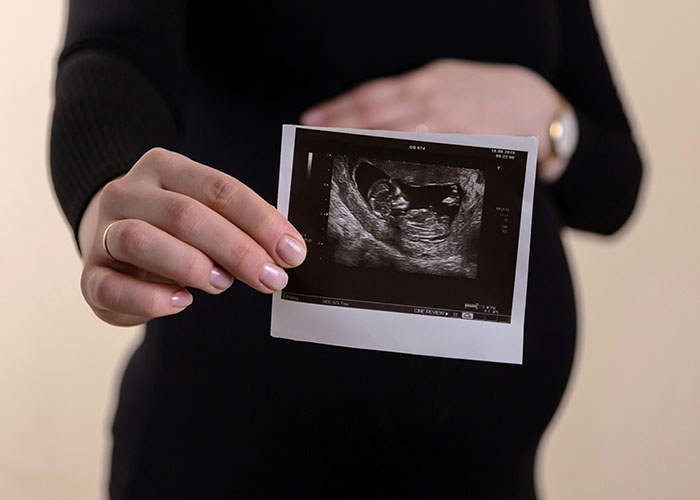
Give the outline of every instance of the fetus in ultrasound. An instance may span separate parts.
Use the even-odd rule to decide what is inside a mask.
[[[338,155],[333,160],[328,222],[328,243],[334,262],[353,267],[381,267],[426,274],[475,278],[477,271],[478,246],[483,204],[484,178],[479,170],[466,168],[365,158],[354,158]]]

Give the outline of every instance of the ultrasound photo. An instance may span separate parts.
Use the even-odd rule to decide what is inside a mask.
[[[308,255],[303,265],[287,270],[289,280],[285,289],[272,295],[271,335],[275,337],[355,348],[462,359],[522,363],[530,236],[537,153],[537,138],[336,129],[283,126],[277,210],[297,228],[307,243]]]
[[[346,266],[355,267],[385,268],[408,272],[442,276],[476,278],[485,182],[481,170],[450,166],[337,155],[333,159],[327,235],[332,261]]]

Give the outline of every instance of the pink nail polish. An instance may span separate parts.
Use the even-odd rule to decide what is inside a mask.
[[[233,277],[228,273],[222,269],[216,266],[210,271],[210,276],[209,281],[211,285],[220,290],[225,290],[229,288],[233,282]]]
[[[288,281],[288,276],[282,268],[270,263],[266,263],[261,270],[259,277],[259,281],[268,288],[274,290],[280,290],[286,286]]]
[[[178,308],[184,308],[188,306],[193,302],[193,298],[191,294],[185,291],[176,291],[171,297],[171,306]]]
[[[279,241],[276,249],[278,254],[285,262],[291,266],[298,266],[304,261],[306,254],[306,250],[298,240],[288,235],[284,235]]]

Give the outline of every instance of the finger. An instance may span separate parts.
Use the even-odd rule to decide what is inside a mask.
[[[437,130],[433,128],[428,124],[432,122],[431,118],[427,118],[425,114],[420,112],[398,115],[392,119],[378,124],[374,128],[384,130],[408,132],[437,132]]]
[[[439,132],[436,124],[440,121],[433,118],[432,115],[421,113],[414,113],[416,114],[407,115],[399,117],[395,120],[389,121],[381,125],[384,130],[389,130],[409,132]]]
[[[158,179],[164,189],[185,195],[198,201],[221,215],[259,243],[272,258],[282,267],[295,267],[302,263],[306,254],[306,247],[303,238],[290,222],[273,207],[250,188],[238,180],[220,171],[199,163],[176,153],[160,150],[164,153],[156,169]]]
[[[233,283],[233,277],[214,263],[208,256],[201,251],[144,221],[135,219],[125,219],[113,224],[106,235],[105,244],[114,259],[128,264],[185,286],[195,287],[212,294],[217,294],[228,288]]]
[[[150,281],[156,283],[161,283],[175,285],[180,285],[180,284],[171,279],[153,273],[125,262],[121,262],[110,258],[109,259],[100,257],[99,259],[95,259],[93,263],[96,265],[100,265],[114,269],[120,273],[127,274],[143,281]]]
[[[300,119],[302,124],[308,125],[327,126],[334,124],[352,123],[349,117],[365,112],[370,113],[379,106],[400,102],[403,96],[404,89],[399,80],[392,78],[384,78],[365,83],[338,97],[320,104],[303,113]]]
[[[282,289],[286,285],[288,277],[282,268],[275,264],[271,255],[253,238],[222,215],[189,196],[149,186],[140,186],[132,189],[130,203],[122,204],[120,218],[129,219],[139,218],[193,247],[199,250],[221,266],[233,276],[262,292],[267,293]],[[277,248],[283,244],[285,238],[281,238]],[[287,221],[278,213],[284,222]],[[284,254],[285,250],[278,252]]]
[[[141,325],[152,319],[147,317],[116,313],[113,312],[92,307],[92,309],[96,316],[102,320],[112,325],[117,326],[127,327]]]
[[[373,108],[369,107],[357,108],[347,114],[342,116],[338,116],[328,123],[329,126],[344,128],[395,130],[392,125],[398,122],[403,122],[420,113],[420,107],[417,102],[401,101],[393,101],[385,104],[380,104]]]
[[[143,281],[129,275],[121,273],[109,267],[97,266],[90,266],[85,269],[81,283],[81,287],[87,302],[96,309],[145,318],[154,318],[174,314],[179,312],[192,303],[192,295],[180,286]]]

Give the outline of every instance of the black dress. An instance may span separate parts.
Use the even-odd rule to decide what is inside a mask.
[[[400,73],[442,57],[521,64],[541,73],[574,105],[580,122],[580,145],[563,177],[554,186],[536,185],[522,366],[423,357],[284,341],[269,337],[270,299],[238,283],[219,297],[195,292],[194,304],[178,315],[152,321],[124,376],[116,418],[110,492],[113,498],[289,498],[323,496],[329,498],[535,498],[533,466],[538,443],[565,390],[574,352],[576,323],[572,284],[558,232],[564,225],[605,234],[618,230],[634,207],[642,166],[603,55],[587,0],[560,0],[408,3],[359,0],[332,6],[330,2],[250,2],[227,7],[214,2],[71,0],[66,46],[60,57],[51,145],[52,174],[59,200],[74,230],[90,197],[109,180],[126,171],[145,150],[156,145],[170,148],[234,175],[274,203],[282,123],[296,123],[302,110],[368,79]]]

